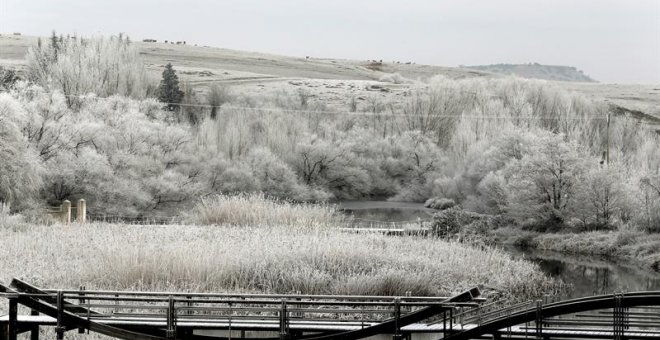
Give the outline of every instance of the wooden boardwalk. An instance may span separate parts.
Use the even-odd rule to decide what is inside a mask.
[[[0,285],[0,295],[9,302],[9,315],[0,316],[0,339],[15,340],[20,333],[31,332],[30,339],[38,340],[40,327],[54,327],[59,340],[69,331],[94,332],[120,339],[160,340],[169,339],[218,339],[241,338],[266,339],[357,339],[370,337],[404,339],[660,339],[660,292],[644,292],[598,296],[544,304],[540,301],[519,304],[502,308],[495,302],[488,303],[479,297],[479,292],[476,288],[452,297],[400,297],[366,296],[179,293],[69,290],[43,290],[15,278],[9,286]],[[19,304],[31,311],[29,315],[18,314]]]
[[[452,297],[412,297],[309,295],[164,293],[73,290],[42,290],[15,278],[9,287],[0,285],[0,292],[9,302],[9,315],[0,318],[0,327],[5,339],[14,340],[20,333],[31,332],[33,340],[37,335],[39,327],[55,327],[59,339],[63,338],[65,332],[73,330],[90,331],[121,339],[223,339],[234,332],[250,333],[261,332],[263,338],[295,339],[330,338],[355,339],[390,333],[399,334],[403,327],[433,318],[454,308],[473,308],[482,303],[476,288]],[[18,315],[17,310],[19,304],[33,311],[28,315]],[[215,336],[199,335],[200,330],[218,331]]]

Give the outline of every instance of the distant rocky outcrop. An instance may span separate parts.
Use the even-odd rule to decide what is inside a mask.
[[[499,64],[485,65],[465,66],[461,65],[462,68],[466,68],[490,72],[510,75],[514,75],[525,78],[540,79],[573,82],[597,82],[577,68],[571,66],[549,65],[542,65],[538,63],[529,63],[527,64]]]

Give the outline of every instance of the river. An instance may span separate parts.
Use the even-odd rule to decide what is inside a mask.
[[[562,280],[572,287],[563,298],[570,298],[601,294],[649,290],[660,290],[660,273],[637,266],[633,263],[629,263],[596,256],[581,256],[531,249],[522,250],[510,245],[500,245],[501,249],[516,258],[523,258],[538,264],[542,271],[548,275]],[[422,220],[429,220],[435,210],[426,208],[420,203],[387,202],[379,201],[358,201],[356,202],[339,202],[338,207],[358,219],[388,222],[398,222]]]

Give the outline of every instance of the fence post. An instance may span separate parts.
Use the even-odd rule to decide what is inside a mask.
[[[68,200],[64,200],[62,203],[62,223],[65,224],[69,224],[71,221],[71,202]]]
[[[85,223],[86,221],[86,202],[83,198],[78,201],[77,208],[77,222],[80,223]]]

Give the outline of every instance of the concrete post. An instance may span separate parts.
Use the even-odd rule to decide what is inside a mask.
[[[77,222],[80,223],[85,223],[86,221],[86,202],[83,198],[78,201],[77,210]]]
[[[66,224],[70,224],[71,220],[71,202],[68,200],[64,200],[62,203],[62,223]]]

